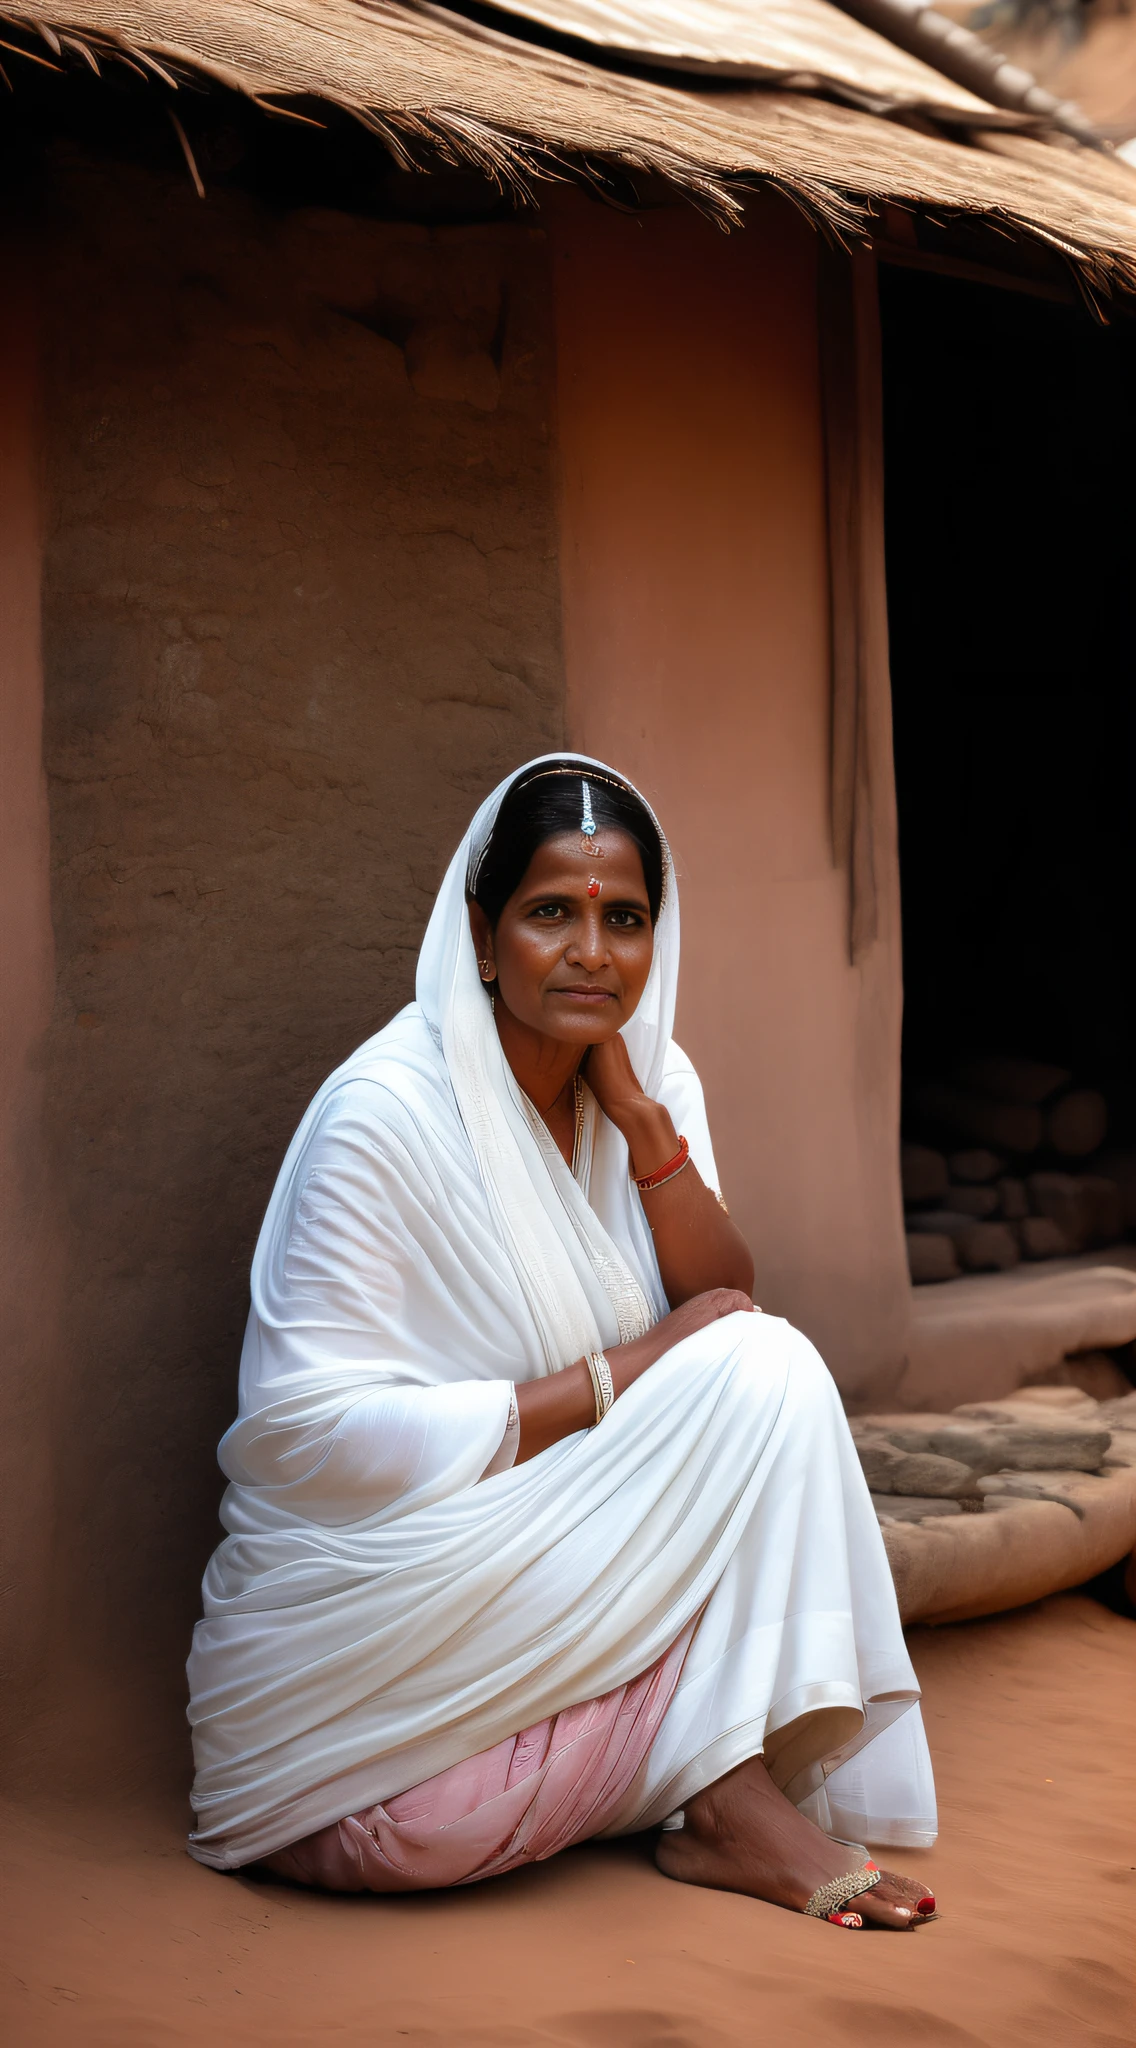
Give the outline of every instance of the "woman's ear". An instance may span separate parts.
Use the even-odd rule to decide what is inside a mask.
[[[488,984],[496,978],[496,972],[492,930],[487,917],[480,905],[471,900],[468,907],[471,931],[481,979]]]

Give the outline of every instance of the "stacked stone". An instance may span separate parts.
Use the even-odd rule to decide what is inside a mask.
[[[1003,1611],[1085,1583],[1127,1558],[1128,1595],[1136,1604],[1136,1391],[1098,1401],[1076,1386],[1056,1384],[1021,1389],[1003,1400],[968,1404],[947,1415],[878,1415],[855,1418],[853,1425],[869,1480],[903,1620],[945,1622]],[[918,1486],[935,1486],[935,1494],[896,1490]]]
[[[1077,1160],[1098,1152],[1107,1131],[1107,1108],[1096,1090],[1070,1088],[1068,1072],[1033,1061],[989,1058],[967,1062],[954,1083],[929,1083],[914,1093],[915,1110],[927,1126],[970,1141],[955,1152],[915,1143],[904,1144],[901,1160],[910,1272],[916,1284],[947,1280],[962,1272],[1007,1270],[1021,1261],[1063,1257],[1117,1241],[1136,1226],[1136,1156],[1097,1157],[1095,1171],[1031,1170],[1031,1158],[1043,1148],[1061,1160]]]
[[[1100,1404],[1073,1387],[1025,1388],[1003,1401],[966,1404],[947,1414],[879,1414],[851,1418],[850,1427],[878,1515],[883,1524],[1001,1510],[1022,1500],[1054,1501],[1082,1517],[1085,1475],[1101,1475],[1109,1462],[1136,1463],[1136,1393]],[[1113,1448],[1117,1431],[1124,1440]]]

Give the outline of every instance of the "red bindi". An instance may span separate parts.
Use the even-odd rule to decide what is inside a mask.
[[[591,898],[596,898],[600,893],[602,885],[598,879],[593,876],[589,878],[587,885],[587,895]]]

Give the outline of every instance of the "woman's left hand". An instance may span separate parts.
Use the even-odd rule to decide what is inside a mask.
[[[628,1144],[633,1174],[648,1174],[676,1156],[679,1141],[671,1116],[664,1106],[647,1096],[638,1080],[621,1034],[591,1046],[582,1072],[602,1111],[622,1134]]]
[[[652,1234],[662,1282],[672,1311],[696,1296],[722,1288],[740,1290],[748,1299],[753,1291],[753,1263],[743,1238],[688,1157],[686,1165],[641,1197]],[[678,1165],[679,1141],[669,1110],[643,1093],[621,1034],[591,1046],[582,1072],[601,1109],[627,1142],[632,1174],[647,1177],[665,1166]]]
[[[626,1119],[650,1104],[634,1071],[626,1044],[620,1033],[612,1037],[591,1045],[582,1069],[583,1076],[602,1110],[616,1127],[622,1130]]]

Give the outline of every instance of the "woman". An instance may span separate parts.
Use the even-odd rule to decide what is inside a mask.
[[[857,1842],[930,1845],[936,1824],[929,1762],[882,1542],[833,1385],[808,1341],[780,1320],[754,1312],[750,1253],[722,1206],[698,1077],[670,1037],[678,967],[678,909],[671,857],[653,814],[631,786],[597,762],[570,755],[531,762],[484,803],[446,874],[421,950],[416,1000],[329,1079],[306,1114],[282,1167],[255,1254],[237,1421],[221,1443],[227,1536],[210,1564],[189,1668],[196,1758],[194,1857],[224,1870],[254,1863],[325,1888],[391,1890],[471,1882],[594,1835],[659,1828],[655,1860],[671,1878],[740,1891],[849,1926],[913,1927],[935,1907],[925,1887],[867,1864]]]

